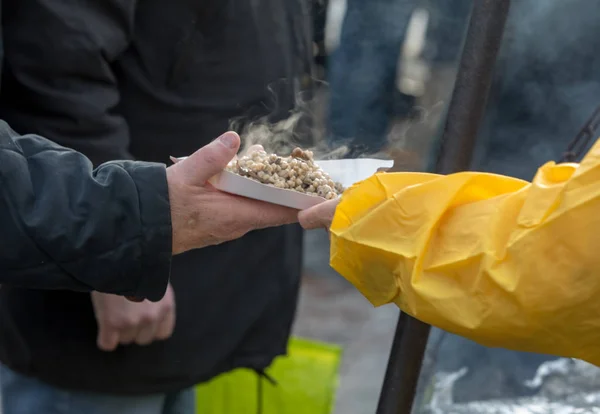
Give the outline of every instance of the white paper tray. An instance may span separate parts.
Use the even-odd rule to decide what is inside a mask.
[[[283,189],[261,183],[252,179],[240,176],[232,172],[225,171],[212,178],[209,181],[214,187],[222,191],[258,200],[302,210],[314,206],[326,200],[322,197],[305,194],[291,190]]]
[[[210,179],[209,182],[216,188],[222,191],[241,196],[301,210],[311,207],[325,201],[323,197],[301,193],[264,184],[249,178],[243,177],[231,172],[223,171]],[[378,168],[388,168],[393,165],[393,161],[373,159],[347,159],[339,160],[315,161],[319,166],[330,175],[333,180],[340,183],[346,188],[375,174]],[[177,159],[182,160],[187,157]]]

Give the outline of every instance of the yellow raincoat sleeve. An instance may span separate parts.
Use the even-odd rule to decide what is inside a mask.
[[[442,176],[420,173],[386,173],[378,174],[348,189],[337,209],[331,228],[331,265],[358,288],[374,306],[394,302],[405,312],[427,323],[487,345],[580,358],[600,366],[600,142],[596,143],[580,165],[548,163],[540,168],[532,183],[493,174],[468,172]]]

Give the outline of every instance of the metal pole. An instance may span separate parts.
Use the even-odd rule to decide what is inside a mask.
[[[463,171],[469,169],[479,128],[482,121],[498,52],[500,47],[511,0],[474,0],[454,89],[450,102],[435,169],[437,173],[445,174]],[[401,313],[399,318],[376,414],[411,414],[424,355],[431,327],[406,314]]]

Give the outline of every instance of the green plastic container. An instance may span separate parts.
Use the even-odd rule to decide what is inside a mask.
[[[251,370],[241,369],[221,375],[209,382],[197,386],[197,414],[270,414],[330,414],[333,410],[339,377],[339,368],[341,357],[341,348],[337,346],[299,338],[291,338],[288,348],[288,355],[277,358],[266,373],[278,383],[275,385]],[[258,395],[262,395],[262,405],[260,412]]]

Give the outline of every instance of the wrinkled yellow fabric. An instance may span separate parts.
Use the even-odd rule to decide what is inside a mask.
[[[489,346],[579,358],[600,366],[600,141],[596,143],[580,164],[557,164],[550,162],[540,168],[532,183],[508,177],[484,173],[466,172],[443,176],[421,173],[381,173],[353,186],[345,192],[335,214],[331,229],[331,265],[358,288],[374,306],[392,302],[417,319]]]

